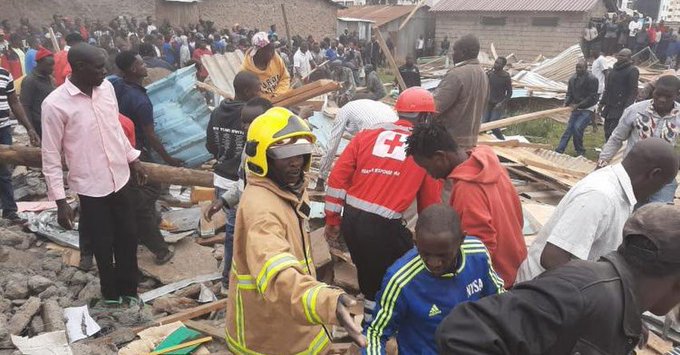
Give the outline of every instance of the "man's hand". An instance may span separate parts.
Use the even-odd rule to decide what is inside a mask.
[[[334,241],[338,240],[340,233],[340,226],[338,225],[334,226],[330,225],[326,225],[324,230],[324,234],[327,239],[327,240],[331,240]]]
[[[607,160],[602,159],[598,160],[596,170],[602,168],[603,168],[610,164],[609,163]]]
[[[137,185],[142,186],[147,184],[148,178],[146,171],[139,160],[136,160],[131,163],[130,164],[130,168],[131,174],[137,184]]]
[[[37,132],[33,129],[32,129],[28,131],[29,141],[30,139],[30,144],[35,147],[40,147],[41,143],[41,140]]]
[[[221,210],[224,206],[224,201],[220,198],[216,199],[218,200],[213,201],[210,207],[205,211],[204,215],[205,219],[209,222],[211,221],[213,215]]]
[[[74,212],[69,204],[68,204],[64,198],[60,200],[56,201],[57,205],[57,209],[58,223],[61,227],[67,230],[73,229]]]
[[[180,159],[174,158],[175,157],[168,156],[165,160],[168,165],[176,167],[180,167],[184,166],[184,161]]]
[[[338,299],[336,311],[336,316],[340,325],[346,330],[352,339],[359,347],[364,348],[367,346],[367,340],[361,332],[361,327],[356,324],[349,309],[357,304],[356,300],[346,294],[342,294]]]

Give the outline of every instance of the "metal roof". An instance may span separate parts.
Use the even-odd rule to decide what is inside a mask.
[[[344,9],[338,10],[338,17],[347,17],[367,20],[375,22],[375,25],[379,27],[395,20],[408,15],[417,5],[370,5],[368,6],[354,6]]]
[[[533,12],[586,12],[593,8],[599,0],[485,0],[441,0],[430,10],[436,12]]]

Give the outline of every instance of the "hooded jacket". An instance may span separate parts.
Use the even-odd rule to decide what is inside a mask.
[[[447,178],[452,181],[453,186],[450,204],[460,215],[462,228],[467,235],[474,236],[481,240],[490,252],[495,270],[500,274],[505,283],[505,288],[510,288],[514,283],[518,269],[527,255],[527,250],[523,235],[523,220],[521,204],[517,192],[511,182],[509,176],[490,147],[484,146],[479,146],[470,151],[469,159],[455,168]]]
[[[619,118],[622,114],[625,108],[633,104],[637,95],[638,86],[639,70],[634,66],[632,62],[627,61],[615,63],[606,80],[605,90],[602,95],[601,101],[605,108],[604,117],[614,117]]]
[[[250,53],[251,50],[247,50],[241,69],[247,71],[251,72],[258,76],[261,83],[261,88],[263,95],[270,99],[280,95],[286,92],[290,89],[290,75],[283,60],[279,54],[276,52],[265,70],[262,70],[256,66]]]
[[[236,218],[232,266],[228,299],[226,329],[229,350],[236,354],[321,354],[330,342],[321,324],[338,324],[335,314],[338,300],[343,291],[317,281],[315,268],[311,258],[308,219],[309,209],[308,198],[303,185],[301,196],[281,187],[269,178],[263,178],[250,174],[240,202]]]
[[[241,110],[244,105],[242,101],[230,101],[224,100],[219,107],[212,112],[207,128],[207,132],[206,149],[213,155],[217,161],[214,167],[214,173],[219,176],[234,181],[239,180],[238,171],[240,166],[241,156],[245,142],[245,133],[242,129]]]

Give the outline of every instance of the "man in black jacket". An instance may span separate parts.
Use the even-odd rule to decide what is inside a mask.
[[[504,70],[507,60],[505,57],[498,57],[495,62],[491,71],[487,72],[489,80],[490,93],[484,117],[483,116],[482,123],[491,122],[500,119],[504,113],[507,101],[512,97],[513,91],[511,78],[508,72]],[[500,140],[506,140],[499,128],[491,130],[495,137]]]
[[[524,355],[543,354],[559,355],[564,354],[598,355],[607,354],[631,354],[642,337],[641,314],[647,310],[662,317],[680,303],[680,207],[656,203],[647,205],[637,210],[624,226],[622,246],[597,262],[575,261],[545,273],[534,280],[519,284],[506,293],[459,305],[441,323],[436,334],[436,340],[441,354],[520,354]]]
[[[616,127],[625,109],[634,103],[637,96],[638,86],[639,71],[634,65],[632,58],[632,52],[628,49],[623,49],[616,55],[617,61],[607,77],[604,91],[599,106],[602,116],[605,120],[604,130],[605,140],[608,140]]]
[[[399,67],[399,71],[407,87],[421,86],[421,79],[419,70],[415,63],[413,56],[408,55],[405,64]],[[395,87],[397,81],[395,77]]]
[[[556,151],[560,153],[564,152],[572,136],[575,150],[577,155],[580,156],[585,154],[585,150],[583,146],[583,136],[585,129],[592,119],[594,108],[598,101],[599,97],[598,90],[599,84],[598,79],[587,70],[587,64],[584,60],[580,60],[576,65],[576,74],[570,78],[568,85],[568,89],[565,101],[565,106],[571,107],[573,111],[568,122],[568,125],[561,139]]]

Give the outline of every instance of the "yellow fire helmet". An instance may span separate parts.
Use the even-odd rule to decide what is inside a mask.
[[[295,156],[311,154],[316,138],[306,122],[285,108],[279,107],[274,107],[257,117],[251,124],[247,133],[247,140],[245,148],[246,158],[246,163],[248,170],[258,176],[263,177],[267,175],[268,171],[267,157],[275,159],[283,159]],[[306,159],[305,171],[309,170],[311,163],[311,159]]]

